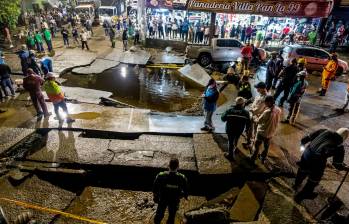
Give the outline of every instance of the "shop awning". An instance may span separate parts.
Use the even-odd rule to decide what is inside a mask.
[[[266,16],[279,17],[310,17],[315,18],[324,17],[328,17],[333,7],[333,0],[282,0],[284,1],[276,0],[252,0],[248,1],[228,0],[187,0],[187,10],[205,11],[218,12],[224,13],[245,14],[257,14]]]

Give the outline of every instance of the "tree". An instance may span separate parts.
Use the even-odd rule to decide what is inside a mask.
[[[7,25],[12,28],[13,28],[17,25],[18,21],[18,16],[19,18],[21,8],[20,7],[20,0],[0,0],[0,24]]]

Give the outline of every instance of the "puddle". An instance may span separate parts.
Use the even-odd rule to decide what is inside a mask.
[[[15,114],[16,110],[13,108],[9,108],[5,109],[0,109],[1,110],[0,113],[0,119],[5,118],[7,118]]]
[[[74,114],[70,114],[70,117],[74,119],[92,120],[93,120],[101,116],[101,113],[93,112],[81,112],[83,113]]]
[[[176,70],[156,68],[142,68],[124,65],[120,65],[114,68],[97,75],[81,75],[67,74],[63,76],[68,81],[64,82],[66,86],[75,87],[80,87],[112,92],[113,94],[112,98],[136,107],[150,109],[158,111],[167,112],[182,111],[191,107],[198,99],[200,97],[201,91],[191,86],[188,83],[181,79]]]

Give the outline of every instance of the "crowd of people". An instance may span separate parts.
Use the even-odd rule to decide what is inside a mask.
[[[268,155],[271,140],[277,133],[277,128],[280,122],[286,124],[294,125],[300,109],[301,101],[308,87],[306,64],[306,60],[304,58],[292,60],[291,64],[283,68],[278,67],[279,62],[282,58],[280,54],[274,53],[268,63],[266,75],[266,82],[260,82],[255,85],[257,92],[257,96],[252,99],[252,88],[247,75],[240,76],[233,72],[233,68],[228,69],[228,73],[225,79],[235,85],[238,90],[238,96],[235,100],[235,104],[221,115],[221,120],[226,123],[226,131],[228,138],[228,153],[225,153],[226,158],[230,160],[236,160],[237,147],[240,138],[245,131],[246,142],[241,145],[250,151],[250,160],[253,165],[258,157],[263,164],[265,162]],[[314,189],[319,184],[324,172],[328,158],[333,157],[333,164],[336,169],[349,171],[349,167],[344,164],[344,147],[343,145],[349,134],[349,128],[341,128],[336,131],[325,129],[318,130],[304,137],[301,141],[303,154],[299,163],[299,167],[294,185],[293,187],[296,193],[294,199],[298,203],[305,199],[311,199],[315,197]],[[216,110],[216,106],[220,91],[215,80],[211,79],[206,87],[202,96],[204,100],[205,121],[204,126],[201,130],[210,132],[214,130],[214,125],[212,121],[212,116]],[[332,54],[331,58],[323,71],[322,84],[322,88],[319,92],[323,97],[330,81],[335,75],[335,71],[338,66],[337,58],[336,54]],[[283,120],[281,109],[285,101],[289,104],[288,116]],[[343,107],[343,111],[349,105],[349,84],[348,87],[347,99]],[[308,180],[303,188],[299,190],[301,184],[307,176]],[[279,100],[280,93],[283,93],[283,97]],[[261,145],[265,148],[260,152]]]
[[[20,39],[24,38],[26,46],[30,50],[35,50],[39,53],[45,53],[45,47],[47,50],[47,52],[52,53],[54,50],[52,39],[57,36],[58,32],[61,34],[63,41],[64,46],[69,47],[71,43],[70,39],[72,38],[73,42],[76,47],[80,45],[82,49],[86,48],[88,51],[89,49],[87,41],[93,34],[92,24],[92,20],[87,16],[79,16],[75,13],[68,13],[63,10],[54,9],[52,10],[44,11],[39,14],[25,14],[25,19],[27,28],[20,31],[19,37]]]
[[[299,43],[313,45],[319,44],[321,46],[330,45],[331,52],[335,52],[336,47],[349,43],[349,25],[344,25],[341,21],[337,23],[332,22],[322,27],[319,31],[317,23],[304,23],[296,22],[292,25],[287,23],[283,25],[271,21],[263,25],[256,25],[252,23],[246,23],[246,21],[240,21],[236,24],[231,24],[224,21],[217,21],[212,27],[209,20],[195,20],[191,21],[186,17],[175,17],[159,15],[150,15],[147,19],[147,36],[150,38],[155,38],[173,40],[181,40],[189,43],[202,44],[208,45],[210,36],[218,38],[234,38],[239,40],[244,43],[253,43],[258,47],[269,46],[273,41],[278,45]]]
[[[337,46],[348,42],[348,28],[341,24],[332,23],[317,34],[315,26],[299,24],[292,26],[286,24],[282,30],[279,37],[275,37],[275,31],[259,28],[251,24],[247,25],[234,25],[229,28],[224,22],[220,26],[218,22],[214,25],[213,37],[229,37],[238,39],[247,44],[241,49],[242,59],[242,71],[237,71],[236,64],[229,68],[223,80],[236,86],[238,91],[235,104],[221,115],[221,120],[226,123],[226,131],[228,138],[228,151],[225,155],[228,160],[235,160],[237,155],[239,138],[245,133],[246,142],[242,144],[250,153],[250,161],[254,164],[257,159],[265,164],[272,138],[276,135],[279,123],[295,125],[300,109],[302,99],[308,87],[306,63],[305,58],[294,59],[285,68],[282,52],[273,52],[266,66],[266,77],[265,82],[258,82],[254,87],[257,92],[257,96],[253,97],[253,90],[251,85],[250,62],[259,57],[258,47],[267,44],[274,39],[291,43],[307,40],[310,44],[315,45],[319,37],[319,45],[331,43],[331,52],[335,52]],[[29,94],[36,112],[36,116],[40,118],[47,118],[52,115],[48,110],[43,91],[47,94],[57,118],[61,122],[65,121],[70,123],[75,121],[70,117],[64,93],[59,83],[54,77],[52,58],[44,56],[38,59],[36,55],[54,50],[52,39],[60,32],[64,46],[71,47],[71,36],[75,45],[81,44],[81,48],[89,50],[88,41],[89,37],[93,35],[92,24],[88,17],[84,20],[79,20],[75,15],[54,10],[45,12],[40,16],[28,15],[29,27],[26,33],[26,42],[16,54],[19,58],[23,74],[23,87]],[[321,179],[326,165],[327,158],[332,157],[334,166],[339,170],[348,169],[343,163],[344,157],[343,142],[348,138],[349,130],[344,127],[336,131],[326,130],[319,130],[304,137],[301,141],[302,145],[307,145],[301,159],[294,186],[295,191],[299,188],[304,179],[309,176],[308,182],[303,189],[296,194],[295,198],[298,202],[313,195],[314,189]],[[168,223],[174,223],[175,215],[182,197],[188,198],[187,180],[185,176],[177,171],[179,167],[178,159],[171,159],[169,166],[169,171],[158,173],[154,183],[154,202],[158,203],[156,214],[154,219],[155,223],[161,223],[165,210],[169,209]],[[188,19],[164,18],[150,17],[148,21],[148,34],[150,38],[175,39],[180,39],[187,42],[208,44],[211,32],[209,23],[201,21],[190,23]],[[128,49],[128,41],[129,35],[134,36],[134,44],[139,44],[140,27],[130,20],[121,19],[114,22],[104,21],[103,26],[106,35],[110,38],[111,46],[115,48],[115,39],[119,32],[122,36],[124,51]],[[214,123],[212,118],[217,107],[217,101],[222,90],[214,79],[210,79],[202,95],[205,118],[204,125],[201,130],[211,132],[215,130]],[[0,98],[15,96],[15,87],[11,77],[12,72],[3,56],[0,61],[0,77],[1,83]],[[337,54],[333,53],[322,73],[320,96],[325,96],[338,68]],[[287,116],[283,119],[281,110],[286,102],[290,105]],[[343,110],[349,105],[349,84],[346,101]],[[311,164],[317,164],[320,169],[315,169]],[[81,23],[82,29],[78,28]]]

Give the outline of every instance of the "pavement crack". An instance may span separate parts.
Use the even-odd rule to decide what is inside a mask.
[[[113,161],[116,155],[116,153],[112,150],[110,148],[111,140],[109,140],[108,145],[107,151],[112,152],[113,156],[112,156],[111,160],[108,161],[109,164]]]

